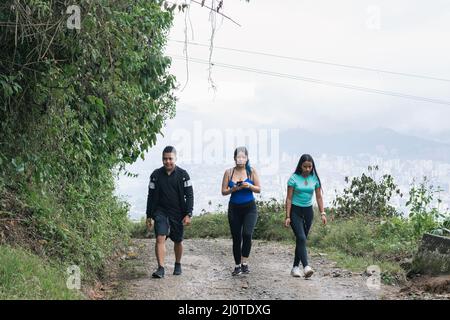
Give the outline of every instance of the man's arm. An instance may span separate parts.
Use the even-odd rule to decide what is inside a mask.
[[[184,186],[183,191],[184,189],[184,195],[186,202],[186,211],[188,212],[185,212],[187,215],[192,216],[193,210],[194,197],[192,183],[190,179],[189,175],[186,171],[183,176],[183,180]]]
[[[156,184],[155,173],[152,173],[152,175],[150,177],[148,188],[147,205],[146,209],[146,213],[147,219],[150,218],[154,218],[152,217],[152,213],[151,211],[153,199],[156,187]]]

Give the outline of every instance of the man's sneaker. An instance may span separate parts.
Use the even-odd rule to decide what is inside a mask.
[[[182,274],[181,263],[175,263],[174,272],[173,270],[173,275],[180,275]]]
[[[314,271],[310,266],[306,266],[305,268],[304,266],[304,274],[305,278],[308,278],[312,276],[314,272]]]
[[[234,276],[242,274],[242,270],[241,266],[236,266],[233,272],[232,271],[232,276]]]
[[[301,277],[300,268],[298,266],[294,266],[291,271],[291,275],[294,277]]]
[[[242,263],[241,268],[242,273],[246,274],[250,273],[250,271],[248,265],[249,264],[243,264]]]
[[[160,266],[159,266],[157,270],[154,273],[153,271],[152,277],[155,278],[164,278],[165,271],[164,267]]]

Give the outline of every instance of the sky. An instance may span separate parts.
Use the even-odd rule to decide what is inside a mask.
[[[168,120],[156,145],[145,156],[145,161],[139,160],[128,168],[133,173],[141,175],[141,179],[121,178],[118,185],[118,193],[131,195],[131,202],[141,213],[146,194],[146,180],[152,170],[161,165],[161,151],[166,144],[176,145],[179,151],[179,164],[184,165],[188,156],[195,157],[218,145],[225,152],[218,155],[224,168],[234,165],[231,154],[237,145],[248,144],[238,140],[250,135],[255,135],[258,147],[268,146],[268,160],[278,158],[279,133],[285,129],[299,128],[320,134],[369,131],[378,128],[388,128],[400,133],[430,139],[450,142],[450,48],[450,2],[438,0],[432,2],[404,0],[388,1],[345,0],[339,1],[309,0],[252,0],[248,3],[241,0],[224,0],[222,12],[240,25],[218,15],[212,17],[209,10],[192,2],[189,12],[177,14],[170,32],[165,54],[173,58],[170,73],[176,76],[179,87],[175,93],[178,99],[175,118]],[[341,84],[443,101],[443,104],[365,92],[311,82],[311,78],[320,82]],[[204,196],[217,196],[222,171],[211,173],[215,176],[203,183],[208,183]],[[189,163],[188,168],[192,171],[213,161],[212,156]],[[215,90],[209,80],[208,65],[195,63],[194,60],[208,61],[210,55],[214,65],[210,74]],[[188,40],[186,63],[184,41],[186,36]],[[212,37],[214,45],[212,55],[208,49]],[[403,76],[391,73],[406,73],[420,76]],[[390,72],[361,70],[361,67]],[[443,80],[424,79],[424,77],[438,78]],[[263,181],[270,185],[270,177]],[[282,75],[272,77],[266,73]],[[206,0],[206,4],[211,5],[212,0]],[[257,72],[246,72],[249,68]],[[310,81],[299,81],[306,78]]]
[[[422,1],[290,1],[254,0],[249,3],[235,0],[224,0],[223,12],[241,25],[241,27],[217,15],[212,61],[232,65],[389,91],[441,100],[450,102],[450,81],[439,81],[305,62],[221,49],[217,47],[254,51],[263,53],[399,72],[439,78],[450,79],[450,43],[447,39],[450,29],[450,2],[434,1],[432,6]],[[187,83],[186,61],[182,60],[184,44],[176,41],[185,40],[185,15],[179,14],[170,33],[166,53],[174,58],[171,71],[177,78],[183,91],[178,91],[177,117],[173,126],[191,121],[193,117],[218,128],[271,126],[281,129],[299,127],[314,131],[331,132],[346,130],[365,130],[378,127],[387,127],[402,133],[430,136],[435,137],[449,132],[450,105],[445,105],[375,94],[219,67],[212,67],[212,78],[217,88],[212,90],[208,78],[207,65],[189,62],[189,79]],[[187,22],[188,41],[204,45],[209,43],[212,31],[209,10],[192,2],[189,14],[192,26]],[[208,61],[209,47],[188,44],[188,57]]]

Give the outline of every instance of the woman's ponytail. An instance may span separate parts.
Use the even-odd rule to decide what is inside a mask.
[[[247,159],[246,166],[245,166],[247,173],[248,177],[250,177],[252,171],[251,168],[249,159]]]

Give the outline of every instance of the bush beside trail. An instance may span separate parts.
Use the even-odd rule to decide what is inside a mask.
[[[101,277],[108,257],[129,240],[128,205],[116,197],[114,181],[119,172],[123,173],[125,166],[134,162],[153,146],[167,119],[175,116],[175,78],[169,72],[171,60],[163,54],[175,9],[164,7],[157,1],[96,1],[80,0],[76,3],[82,12],[90,12],[81,19],[81,32],[66,28],[66,4],[60,1],[36,0],[5,0],[0,5],[0,21],[5,22],[0,31],[0,145],[0,250],[14,253],[17,249],[17,259],[5,261],[6,255],[1,256],[0,266],[6,264],[28,272],[21,263],[51,264],[55,270],[65,270],[69,264],[79,266],[86,282]],[[23,289],[29,281],[18,272],[13,279],[5,273],[0,275],[0,292],[19,298],[33,297],[26,292],[12,291],[4,287],[6,282]],[[46,296],[36,293],[36,298],[62,298],[63,292]],[[22,249],[37,256],[37,260],[20,254]],[[37,279],[44,283],[43,272],[36,272]],[[54,277],[67,276],[63,273],[49,271]]]

